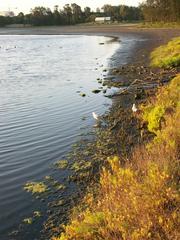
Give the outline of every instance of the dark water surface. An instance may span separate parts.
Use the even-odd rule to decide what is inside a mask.
[[[126,63],[129,52],[134,43],[134,39],[130,39],[122,38],[123,42],[111,41],[111,37],[89,36],[0,36],[0,239],[3,240],[9,239],[7,233],[12,230],[37,207],[39,203],[32,201],[31,195],[23,191],[23,185],[28,181],[41,181],[44,176],[50,175],[53,170],[50,167],[53,163],[62,158],[70,151],[72,144],[79,140],[82,134],[88,133],[91,129],[94,122],[92,115],[93,110],[101,115],[106,111],[111,103],[110,99],[104,97],[102,93],[94,95],[91,91],[101,86],[96,79],[102,78],[104,74],[103,69],[108,67],[111,59],[111,65],[116,63],[113,56],[117,50],[120,57],[119,61],[121,64]],[[86,97],[81,97],[79,91],[86,94]]]

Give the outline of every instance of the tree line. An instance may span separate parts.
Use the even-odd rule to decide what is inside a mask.
[[[145,21],[154,22],[176,22],[180,21],[180,0],[146,0],[140,7],[142,11]]]
[[[106,16],[110,16],[113,21],[136,21],[142,19],[142,13],[140,7],[131,7],[123,5],[118,6],[104,5],[101,10],[97,7],[96,11],[92,11],[88,6],[83,9],[78,5],[74,3],[75,4],[66,4],[61,10],[58,5],[54,6],[53,12],[50,8],[42,7],[36,7],[31,10],[29,14],[25,14],[21,12],[16,16],[12,17],[6,17],[0,16],[0,25],[15,24],[28,24],[36,26],[57,25],[70,25],[89,22],[94,22],[96,17]]]
[[[70,25],[89,22],[94,22],[96,17],[106,16],[111,17],[112,21],[120,22],[125,21],[138,21],[143,20],[153,22],[161,21],[166,22],[175,22],[180,21],[180,0],[146,0],[138,7],[132,7],[124,5],[114,6],[107,4],[105,4],[101,9],[97,7],[96,11],[92,11],[89,7],[85,7],[83,10],[80,6],[74,3],[72,4],[66,4],[61,10],[58,5],[54,6],[53,12],[50,8],[40,7],[36,7],[32,9],[29,14],[25,14],[21,12],[16,16],[12,17],[6,17],[0,16],[0,26],[11,24],[20,24],[37,26],[60,25]]]

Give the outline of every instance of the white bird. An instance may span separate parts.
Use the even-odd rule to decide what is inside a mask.
[[[99,116],[94,112],[92,112],[93,117],[95,120],[99,120]]]
[[[135,104],[133,104],[132,109],[132,110],[135,114],[138,110]]]

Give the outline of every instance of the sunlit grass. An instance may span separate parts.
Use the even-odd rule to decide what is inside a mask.
[[[180,106],[180,73],[178,76],[173,79],[169,85],[162,88],[158,91],[156,98],[154,101],[152,101],[143,108],[143,118],[148,124],[148,130],[156,134],[158,134],[159,130],[161,130],[163,124],[167,116],[174,113]]]
[[[169,42],[167,45],[161,46],[153,51],[151,55],[151,65],[154,67],[161,67],[165,68],[170,67],[176,67],[180,65],[180,37],[178,37]]]

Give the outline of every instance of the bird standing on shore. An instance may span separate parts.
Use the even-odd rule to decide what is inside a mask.
[[[133,113],[136,113],[138,110],[135,104],[133,104],[132,109]]]
[[[98,115],[94,112],[92,112],[92,114],[93,118],[97,121],[95,125],[93,126],[96,128],[100,126],[100,119]]]
[[[94,112],[92,112],[93,117],[95,120],[99,120],[99,116]]]

